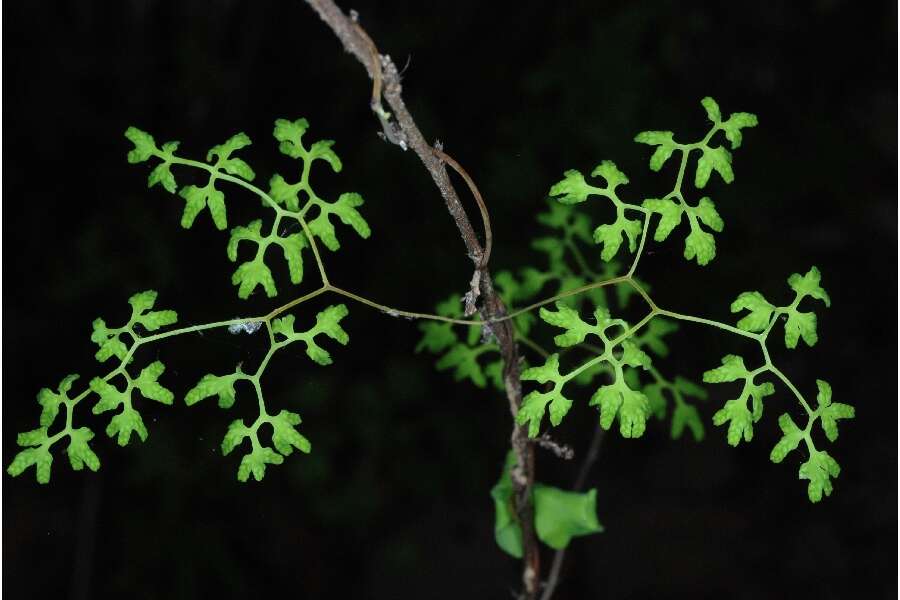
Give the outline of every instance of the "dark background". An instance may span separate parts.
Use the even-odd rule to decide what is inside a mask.
[[[731,322],[728,305],[739,292],[756,288],[777,303],[791,298],[786,277],[818,264],[833,307],[818,306],[820,342],[788,352],[773,334],[775,362],[812,398],[817,377],[831,381],[836,400],[857,405],[857,420],[842,425],[837,444],[817,437],[844,467],[832,496],[812,506],[798,477],[799,451],[777,466],[768,461],[780,413],[799,409],[783,387],[770,400],[753,442],[731,449],[710,418],[734,389],[716,385],[701,410],[709,431],[705,443],[668,440],[668,425],[655,422],[637,442],[609,435],[592,476],[606,533],[573,542],[558,598],[846,598],[866,589],[873,598],[896,594],[896,159],[896,3],[829,0],[773,3],[613,2],[596,3],[372,2],[353,2],[372,38],[405,69],[405,99],[427,138],[439,138],[477,181],[491,209],[495,236],[494,269],[520,267],[538,258],[528,247],[548,188],[570,167],[586,171],[610,158],[632,179],[624,195],[634,201],[670,190],[674,171],[652,174],[646,167],[650,149],[630,142],[638,130],[671,129],[683,140],[707,131],[700,98],[711,94],[724,111],[754,111],[761,120],[735,155],[736,182],[726,187],[715,174],[708,189],[726,223],[716,260],[704,269],[681,258],[682,228],[662,244],[651,243],[638,271],[663,307]],[[346,168],[336,176],[320,166],[312,179],[323,197],[358,190],[374,235],[365,242],[340,225],[341,252],[325,256],[334,282],[380,302],[411,310],[427,310],[450,293],[464,291],[472,267],[439,195],[415,157],[377,139],[366,74],[304,2],[133,1],[127,2],[4,2],[3,191],[3,465],[13,459],[16,432],[37,427],[36,391],[80,372],[76,389],[109,369],[94,362],[90,323],[99,315],[113,325],[127,316],[129,295],[152,287],[186,325],[263,312],[298,294],[276,270],[280,299],[236,299],[223,234],[203,212],[190,232],[179,227],[182,199],[145,186],[147,165],[127,165],[124,131],[131,123],[164,140],[181,139],[185,156],[198,157],[239,130],[256,142],[242,153],[264,182],[292,167],[270,138],[273,119],[307,117],[311,139],[332,138]],[[238,404],[226,414],[209,401],[190,409],[137,401],[151,436],[122,450],[103,433],[108,419],[77,411],[76,422],[93,426],[101,471],[74,473],[58,446],[50,485],[37,486],[32,469],[17,480],[3,474],[3,591],[11,597],[256,598],[283,591],[308,597],[506,598],[519,582],[519,565],[494,546],[489,491],[499,473],[511,429],[505,398],[435,371],[432,356],[414,354],[417,326],[351,303],[348,348],[327,342],[336,364],[321,369],[292,347],[273,360],[264,380],[269,405],[300,412],[314,452],[269,468],[263,483],[236,483],[239,452],[223,458],[217,448],[231,419],[253,414],[252,396],[239,388]],[[160,357],[169,367],[161,380],[181,398],[203,373],[260,357],[265,340],[219,332],[175,338],[140,353],[137,365]],[[683,327],[663,368],[696,379],[729,351],[760,360],[742,341],[705,327]],[[596,417],[581,397],[556,435],[583,453]],[[566,487],[574,478],[576,466],[539,454],[539,480]],[[257,200],[235,188],[227,188],[231,225],[258,217]],[[313,306],[305,306],[297,320],[311,320]],[[301,290],[316,285],[311,268]]]

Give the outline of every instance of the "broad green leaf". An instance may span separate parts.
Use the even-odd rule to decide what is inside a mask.
[[[838,436],[837,420],[847,418],[855,418],[855,410],[853,406],[840,403],[832,403],[831,399],[832,395],[832,390],[830,384],[822,380],[817,380],[818,392],[817,398],[818,406],[817,413],[826,436],[829,441],[833,442],[837,440]]]
[[[731,305],[730,309],[732,313],[736,313],[742,310],[749,310],[750,314],[743,317],[737,324],[738,328],[746,331],[757,332],[764,331],[769,325],[775,306],[768,302],[760,292],[756,291],[741,293]]]
[[[779,417],[778,423],[784,435],[773,448],[770,454],[770,460],[775,463],[779,463],[783,461],[787,454],[795,449],[804,438],[805,434],[793,421],[789,415],[785,413]]]
[[[96,472],[100,466],[100,461],[96,454],[90,448],[88,442],[94,437],[94,433],[87,427],[78,428],[69,432],[70,442],[67,449],[67,453],[73,470],[81,471],[85,465],[92,471]]]
[[[707,146],[702,146],[702,155],[698,161],[695,177],[695,185],[699,190],[705,187],[713,170],[719,173],[725,183],[730,183],[735,179],[731,165],[731,155],[729,151],[723,147],[719,147],[711,148]]]
[[[295,448],[304,453],[309,453],[311,449],[311,445],[309,441],[295,429],[295,426],[301,423],[301,418],[295,413],[283,410],[277,415],[271,416],[268,421],[273,427],[272,441],[277,451],[285,456],[289,456]]]
[[[204,375],[196,385],[188,391],[185,397],[185,402],[187,406],[191,406],[202,400],[214,396],[218,396],[218,407],[225,409],[231,408],[235,401],[236,393],[234,388],[236,381],[247,378],[238,367],[237,371],[228,375],[220,376],[209,374]]]
[[[834,487],[829,479],[838,477],[841,470],[839,465],[827,452],[814,450],[811,454],[809,460],[801,465],[799,472],[799,478],[808,480],[808,496],[811,502],[816,503],[820,501],[823,494],[829,497]]]
[[[145,398],[159,402],[166,405],[172,405],[174,398],[174,394],[169,390],[165,388],[156,381],[165,370],[163,363],[157,360],[142,370],[137,379],[134,380],[135,386]]]
[[[567,547],[572,537],[602,532],[604,529],[597,519],[596,510],[596,488],[584,493],[572,492],[536,483],[534,491],[535,529],[538,538],[549,546],[557,550]]]
[[[495,513],[495,524],[494,529],[495,539],[499,547],[505,552],[516,558],[522,558],[523,552],[522,531],[514,507],[513,495],[514,491],[509,471],[517,464],[514,452],[510,450],[507,454],[504,466],[499,479],[489,493],[494,501]]]
[[[327,248],[332,251],[336,251],[341,247],[335,233],[335,229],[330,220],[330,216],[335,215],[346,225],[351,226],[363,239],[368,239],[372,233],[368,224],[356,209],[364,203],[363,199],[358,193],[344,193],[333,203],[328,203],[323,201],[313,200],[320,211],[317,217],[308,223],[309,228],[313,235],[319,237]]]
[[[118,445],[123,446],[127,445],[133,432],[137,434],[143,443],[148,438],[148,432],[139,413],[131,407],[126,405],[121,413],[114,415],[106,429],[106,434],[110,437],[118,436],[117,441]]]

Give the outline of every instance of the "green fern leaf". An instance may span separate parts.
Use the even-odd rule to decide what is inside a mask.
[[[337,239],[334,227],[329,219],[333,215],[346,225],[351,226],[363,239],[368,239],[372,233],[368,224],[362,216],[356,209],[364,203],[362,197],[356,193],[344,193],[333,203],[329,203],[315,199],[313,201],[320,210],[318,216],[308,223],[309,228],[313,235],[319,237],[327,248],[332,251],[337,251],[341,246]]]
[[[315,342],[315,336],[322,334],[343,345],[349,343],[349,336],[339,323],[349,312],[344,304],[330,306],[317,314],[316,323],[309,331],[299,333],[294,331],[295,316],[291,315],[273,321],[272,326],[273,334],[283,336],[286,342],[303,341],[307,347],[306,352],[311,359],[321,365],[326,366],[332,363],[330,354]]]
[[[779,463],[783,461],[787,454],[796,449],[800,442],[806,437],[806,433],[796,425],[788,414],[782,414],[779,418],[778,423],[783,433],[783,436],[771,451],[770,460],[775,463]]]
[[[227,220],[226,207],[224,201],[224,193],[214,188],[212,178],[207,185],[201,188],[194,185],[185,186],[179,191],[179,195],[185,199],[186,203],[181,222],[182,228],[189,229],[201,211],[208,206],[211,216],[217,229],[222,230],[227,229]]]
[[[122,412],[112,417],[110,422],[106,429],[106,433],[109,437],[113,437],[117,436],[117,443],[121,446],[126,446],[129,442],[132,433],[136,433],[143,443],[148,437],[148,432],[140,414],[131,407],[126,405]]]
[[[217,169],[221,169],[230,174],[235,175],[249,181],[254,180],[255,174],[246,162],[238,158],[230,158],[231,153],[235,151],[250,145],[252,143],[249,137],[243,133],[238,133],[230,138],[223,144],[214,146],[207,154],[206,161],[211,163],[214,156],[218,159],[213,166]]]
[[[735,179],[731,165],[732,160],[731,153],[723,147],[718,146],[714,148],[707,146],[702,146],[702,155],[698,162],[695,177],[695,187],[701,189],[705,187],[710,177],[712,171],[718,172],[724,182],[730,184]]]
[[[840,403],[832,403],[831,399],[832,395],[832,390],[830,384],[822,380],[817,380],[818,392],[817,398],[818,406],[817,412],[823,429],[828,440],[832,442],[837,441],[838,435],[837,420],[844,419],[855,418],[855,410],[853,406]]]
[[[76,374],[72,374],[65,377],[60,383],[58,387],[58,393],[53,392],[47,388],[41,389],[37,396],[37,402],[41,405],[42,409],[39,422],[42,427],[47,428],[55,421],[59,411],[60,405],[69,400],[67,393],[71,389],[73,382],[80,376]]]
[[[677,148],[678,145],[674,142],[673,137],[674,133],[670,131],[646,131],[638,134],[634,139],[635,142],[648,145],[657,146],[657,147],[650,159],[649,168],[655,172],[659,171],[668,160]]]
[[[88,442],[94,437],[94,434],[88,427],[83,427],[69,432],[70,442],[67,449],[67,453],[73,470],[80,471],[85,465],[92,471],[96,472],[100,466],[100,460],[89,446]]]
[[[757,126],[758,122],[756,115],[749,113],[740,112],[736,113],[732,113],[727,121],[720,125],[724,129],[726,137],[731,144],[732,150],[737,149],[742,144],[742,133],[740,129]]]
[[[127,128],[124,136],[136,146],[128,154],[127,158],[129,163],[134,164],[148,160],[150,157],[156,155],[158,151],[154,139],[150,134],[132,126]]]
[[[799,471],[799,478],[808,480],[808,496],[811,502],[816,503],[820,501],[823,494],[829,497],[833,490],[831,479],[839,476],[841,469],[839,465],[827,452],[814,450],[811,454],[809,460],[802,464]]]
[[[237,381],[248,377],[238,367],[235,372],[228,375],[220,376],[209,374],[204,375],[196,385],[188,391],[184,399],[187,406],[191,406],[202,400],[214,396],[218,396],[218,407],[225,409],[231,408],[235,402],[236,394],[234,386]]]
[[[14,477],[19,475],[29,467],[34,465],[36,470],[36,479],[39,484],[46,484],[49,482],[53,458],[47,448],[41,446],[34,448],[28,448],[17,453],[12,462],[7,469],[7,473]]]
[[[272,425],[273,429],[272,441],[277,451],[286,457],[293,453],[294,448],[308,454],[311,450],[311,443],[302,435],[296,431],[295,426],[301,423],[301,417],[295,413],[283,410],[276,415],[269,418],[268,422]]]
[[[749,310],[750,314],[742,318],[737,324],[738,328],[747,331],[756,332],[760,332],[766,329],[770,322],[775,306],[768,302],[761,293],[755,291],[741,293],[731,305],[730,309],[732,313],[736,313],[742,310]]]
[[[257,286],[262,286],[267,296],[271,298],[277,295],[277,290],[270,269],[263,261],[262,256],[258,255],[252,260],[241,264],[235,271],[232,276],[232,284],[238,286],[238,296],[242,299],[247,299]]]
[[[137,379],[134,380],[135,386],[145,398],[159,402],[166,405],[172,405],[174,398],[174,394],[169,390],[160,385],[157,380],[161,374],[165,371],[165,367],[161,361],[155,361],[142,370]]]

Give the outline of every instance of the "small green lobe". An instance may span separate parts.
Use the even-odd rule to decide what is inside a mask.
[[[154,139],[150,134],[132,126],[127,129],[124,136],[131,141],[135,147],[129,152],[127,157],[129,163],[133,164],[145,161],[156,153],[156,147]]]
[[[811,502],[816,503],[820,501],[823,495],[828,496],[832,493],[833,487],[831,479],[839,476],[841,469],[838,463],[825,451],[813,450],[808,461],[802,464],[799,470],[799,478],[808,480],[808,496]]]
[[[92,471],[96,472],[100,466],[100,460],[89,446],[88,442],[94,437],[94,433],[87,427],[83,427],[69,432],[70,441],[67,452],[73,470],[80,471],[85,465]]]
[[[188,391],[185,397],[185,405],[191,406],[202,400],[214,396],[218,396],[218,406],[223,409],[227,409],[234,405],[236,394],[234,387],[236,381],[246,377],[239,371],[225,376],[219,376],[211,374],[204,375],[196,385]]]

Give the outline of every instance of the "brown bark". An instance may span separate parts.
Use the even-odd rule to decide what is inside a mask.
[[[379,54],[373,41],[357,22],[355,14],[348,16],[331,0],[306,0],[340,40],[345,50],[354,55],[367,71],[374,84],[370,106],[380,121],[386,141],[415,152],[433,179],[459,231],[475,269],[467,299],[469,307],[474,306],[478,296],[482,299],[478,311],[483,322],[501,318],[507,314],[506,307],[495,291],[487,263],[485,252],[446,171],[440,146],[435,149],[425,141],[402,97],[402,86],[397,68],[388,56]],[[511,474],[515,492],[516,509],[523,532],[523,598],[536,599],[539,589],[540,559],[533,523],[532,487],[534,480],[534,451],[525,429],[513,423],[511,444],[519,463]],[[504,381],[511,414],[514,418],[522,401],[519,357],[512,320],[507,319],[492,324],[490,332],[496,337],[504,363]],[[381,95],[388,104],[396,121],[381,106]]]

